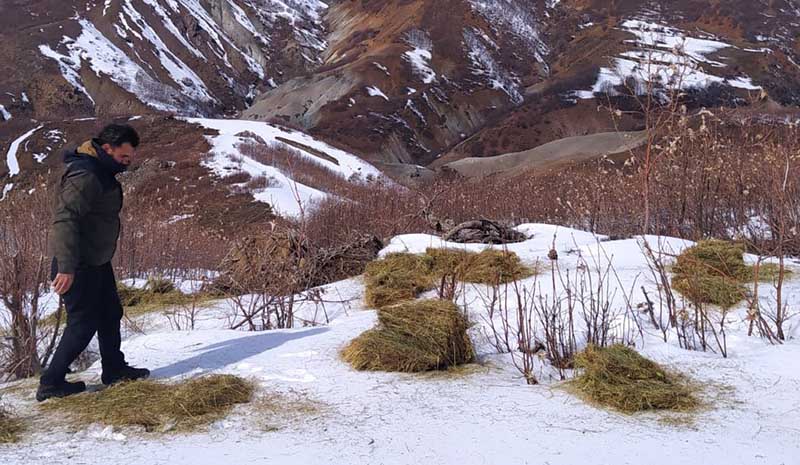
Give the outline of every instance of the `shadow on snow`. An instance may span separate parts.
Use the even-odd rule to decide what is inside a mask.
[[[195,352],[202,352],[191,357],[154,370],[151,375],[152,378],[165,378],[179,376],[198,369],[205,371],[212,371],[241,361],[277,347],[289,341],[300,339],[326,332],[328,328],[318,327],[300,331],[272,333],[273,332],[223,341],[196,349]]]

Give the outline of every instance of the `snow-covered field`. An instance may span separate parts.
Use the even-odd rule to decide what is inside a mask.
[[[506,355],[498,355],[485,336],[485,309],[481,302],[484,286],[467,286],[462,299],[476,324],[471,333],[481,361],[470,369],[454,373],[418,375],[356,372],[340,360],[337,353],[349,341],[376,323],[375,312],[364,308],[362,280],[356,278],[325,286],[326,310],[330,324],[300,329],[252,333],[224,330],[230,305],[224,301],[212,304],[202,314],[194,331],[173,331],[163,315],[146,316],[145,333],[128,336],[123,347],[131,364],[152,368],[154,378],[172,380],[204,373],[230,373],[255,379],[265,392],[293,393],[323,405],[317,414],[278,421],[268,432],[256,425],[267,420],[245,405],[203,433],[161,436],[95,426],[72,434],[53,419],[37,420],[34,430],[20,444],[0,447],[2,464],[221,464],[592,464],[797,464],[800,452],[800,349],[797,320],[792,320],[791,339],[781,346],[771,346],[757,337],[746,337],[742,308],[732,313],[729,359],[715,354],[681,350],[672,336],[666,344],[650,325],[635,340],[638,351],[687,374],[705,388],[706,408],[690,416],[652,413],[629,416],[590,406],[564,390],[543,361],[536,365],[541,385],[527,386]],[[581,260],[612,263],[619,278],[614,299],[617,306],[634,283],[656,294],[639,247],[640,238],[615,241],[578,231],[546,225],[520,226],[532,239],[509,247],[528,263],[545,262],[554,243],[562,270],[574,270]],[[420,252],[431,246],[461,247],[423,234],[396,237],[383,252],[399,251]],[[37,412],[32,389],[13,389],[3,398],[22,414]],[[691,243],[676,239],[647,237],[651,244],[676,253]],[[790,310],[800,306],[800,279],[787,283]],[[94,381],[99,375],[99,363],[79,376]],[[770,296],[769,284],[759,290],[766,303]],[[316,310],[310,305],[299,310],[306,318]],[[528,278],[522,284],[531,287],[537,278]],[[640,291],[633,293],[636,303],[642,300]]]

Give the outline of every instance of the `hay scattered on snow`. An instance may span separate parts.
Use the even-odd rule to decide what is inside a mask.
[[[131,426],[142,426],[148,431],[192,430],[208,424],[226,415],[234,405],[250,402],[255,388],[251,382],[232,375],[210,375],[181,382],[177,384],[168,384],[150,380],[145,380],[119,384],[95,393],[87,393],[49,401],[41,406],[45,409],[66,413],[70,419],[81,425],[97,423],[120,427]]]
[[[633,349],[619,344],[604,348],[590,346],[576,356],[575,365],[580,374],[570,382],[577,392],[594,403],[628,413],[650,410],[690,411],[698,407],[699,403],[694,394],[691,385],[680,375],[670,372],[654,362],[642,356]]]
[[[752,284],[756,274],[755,266],[746,265],[744,259],[745,248],[743,244],[717,240],[709,240],[699,242],[679,255],[673,270],[674,276],[673,285],[675,289],[695,303],[716,305],[723,308],[730,308],[745,298],[747,291],[745,284]],[[780,274],[780,265],[773,263],[761,263],[758,269],[758,280],[762,282],[774,282]],[[784,277],[792,277],[792,272],[784,267]]]
[[[128,316],[136,316],[163,309],[172,306],[184,305],[192,303],[200,303],[213,298],[208,293],[187,295],[175,288],[173,283],[167,280],[155,279],[150,278],[144,288],[139,289],[128,286],[121,282],[117,283],[118,294]]]
[[[0,406],[0,444],[5,444],[14,443],[18,441],[24,428],[23,422],[19,419],[14,417],[4,407]]]
[[[474,350],[468,334],[469,322],[461,310],[453,302],[438,300],[423,300],[406,302],[391,306],[383,307],[378,310],[379,327],[365,332],[343,349],[342,354],[343,359],[359,370],[405,372],[419,372],[438,370],[474,361]]]
[[[460,278],[463,282],[490,284],[501,284],[515,281],[526,278],[535,274],[534,270],[523,265],[519,257],[516,253],[505,251],[488,249],[476,254],[470,255],[461,266],[462,274]]]
[[[536,271],[523,265],[519,257],[512,252],[489,249],[478,253],[446,248],[442,249],[428,248],[425,254],[419,255],[404,253],[389,254],[383,259],[372,262],[367,266],[365,274],[366,291],[365,295],[367,306],[377,308],[416,298],[422,292],[432,289],[444,275],[455,276],[458,281],[471,283],[500,284],[522,279],[533,275]]]
[[[251,403],[250,409],[253,413],[248,415],[250,419],[255,421],[256,425],[264,431],[277,431],[291,425],[319,418],[328,413],[329,408],[327,404],[311,399],[303,392],[292,391],[287,393],[279,393],[275,392],[263,395],[259,397]]]
[[[367,265],[364,276],[366,286],[365,295],[366,304],[370,307],[377,308],[416,298],[419,294],[434,287],[433,277],[431,271],[431,262],[424,256],[404,253],[388,254],[384,259],[371,262]]]
[[[745,249],[743,245],[719,240],[700,241],[694,246],[689,248],[679,255],[673,270],[674,275],[673,286],[676,290],[693,302],[699,304],[711,304],[727,309],[744,299],[747,291],[743,283],[752,277],[752,271],[744,262],[743,256]]]
[[[177,290],[174,284],[171,280],[159,276],[155,276],[147,279],[145,289],[150,292],[156,294],[167,294]]]

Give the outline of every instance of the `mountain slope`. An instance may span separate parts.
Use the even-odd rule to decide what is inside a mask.
[[[330,0],[86,0],[74,2],[6,0],[0,8],[0,152],[6,154],[19,137],[43,125],[42,133],[17,147],[20,156],[0,158],[0,184],[11,185],[15,163],[36,167],[32,157],[58,151],[65,142],[76,143],[66,131],[85,118],[122,118],[139,115],[246,119],[292,127],[395,173],[419,173],[419,165],[434,169],[461,159],[525,152],[561,139],[614,131],[642,130],[641,116],[628,112],[617,122],[601,105],[630,105],[624,99],[647,88],[680,87],[690,108],[751,105],[757,112],[781,114],[800,105],[800,2],[793,0],[720,1],[678,0],[665,4],[627,0],[608,2],[596,0]],[[55,130],[67,134],[33,150],[31,143]]]

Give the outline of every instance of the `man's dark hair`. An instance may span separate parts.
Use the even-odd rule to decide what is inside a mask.
[[[113,147],[119,147],[126,143],[130,143],[134,148],[138,146],[140,141],[139,136],[135,130],[129,125],[110,124],[103,128],[102,130],[96,138],[99,145],[109,144]]]

